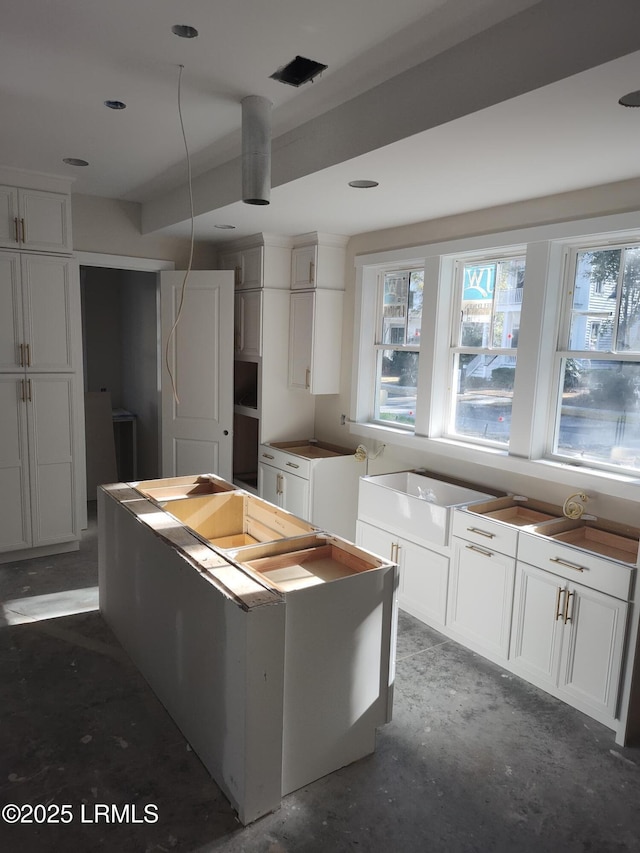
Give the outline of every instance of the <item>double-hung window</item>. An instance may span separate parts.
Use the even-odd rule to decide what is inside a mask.
[[[572,252],[568,269],[565,306],[557,356],[557,372],[559,383],[552,448],[554,454],[605,467],[640,469],[640,244],[579,249]]]
[[[376,331],[374,344],[376,361],[373,415],[375,421],[390,422],[408,429],[415,426],[415,420],[424,277],[424,269],[406,269],[382,272],[378,278]]]
[[[509,445],[509,438],[525,267],[525,255],[461,260],[457,262],[456,283],[456,297],[453,305],[450,356],[450,374],[451,379],[449,415],[446,433],[450,437],[499,446]]]

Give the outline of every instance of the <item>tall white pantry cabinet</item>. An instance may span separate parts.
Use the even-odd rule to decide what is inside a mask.
[[[82,466],[79,462],[82,428],[81,395],[82,385],[81,313],[77,262],[71,257],[71,218],[69,184],[64,180],[21,173],[14,178],[27,186],[10,186],[12,175],[0,169],[0,211],[0,563],[28,557],[74,550],[78,548]]]

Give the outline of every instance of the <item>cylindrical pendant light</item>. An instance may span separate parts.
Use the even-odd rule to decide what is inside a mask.
[[[247,204],[265,205],[270,203],[271,163],[271,112],[272,104],[269,99],[259,96],[247,96],[242,101],[242,199]]]

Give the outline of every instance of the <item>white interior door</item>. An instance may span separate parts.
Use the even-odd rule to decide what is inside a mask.
[[[177,476],[204,473],[214,473],[228,480],[232,479],[233,421],[233,326],[234,294],[233,273],[229,271],[193,271],[189,274],[181,316],[167,350],[167,341],[179,309],[185,272],[161,272],[162,380],[162,476]],[[176,391],[174,395],[167,365],[168,360],[173,373]]]

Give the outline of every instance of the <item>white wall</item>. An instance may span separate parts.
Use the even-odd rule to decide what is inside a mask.
[[[142,235],[140,228],[141,216],[141,205],[133,202],[74,194],[72,198],[72,227],[74,251],[92,252],[133,257],[148,258],[174,261],[178,270],[186,268],[189,256],[189,239],[177,238],[156,234]],[[217,253],[212,244],[201,242],[194,245],[193,269],[216,269]]]
[[[640,209],[640,179],[491,208],[386,230],[357,235],[350,240],[347,249],[341,393],[337,395],[317,397],[315,432],[320,439],[351,447],[361,442],[373,450],[378,445],[350,434],[348,425],[340,426],[340,414],[350,414],[354,333],[355,256],[530,226]],[[510,473],[489,462],[482,466],[452,460],[441,453],[419,452],[387,444],[382,454],[369,462],[369,474],[422,466],[438,472],[547,500],[562,503],[568,494],[567,488],[581,489],[579,472],[569,471],[566,476],[566,484]],[[632,504],[604,494],[592,511],[605,517],[611,517],[637,525],[637,510]]]

